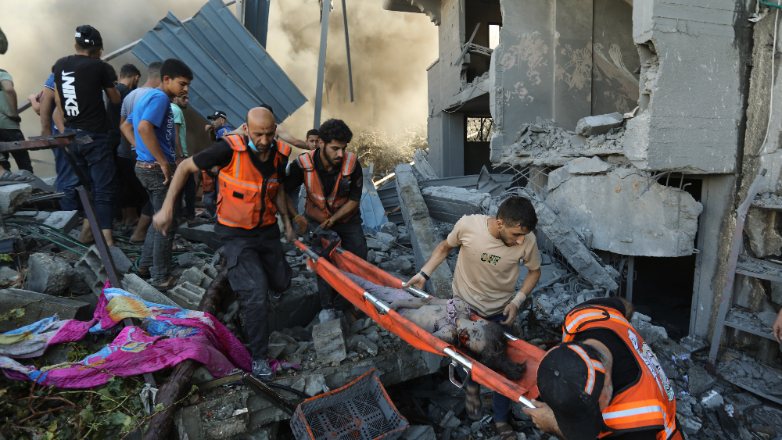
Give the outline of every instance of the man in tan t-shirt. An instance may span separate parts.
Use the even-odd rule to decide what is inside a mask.
[[[438,244],[431,256],[418,273],[409,280],[407,284],[422,288],[432,272],[444,261],[451,250],[460,247],[452,285],[453,295],[468,303],[473,311],[486,319],[508,326],[513,323],[522,304],[539,280],[541,259],[533,231],[537,223],[537,217],[530,201],[522,197],[514,196],[507,199],[500,205],[496,217],[481,215],[469,215],[461,218],[445,240]],[[494,419],[500,438],[516,438],[508,421],[511,401],[496,392],[493,399]],[[480,418],[480,398],[478,384],[468,383],[466,408],[469,418]],[[529,271],[517,293],[515,287],[520,271],[520,262],[524,263]]]

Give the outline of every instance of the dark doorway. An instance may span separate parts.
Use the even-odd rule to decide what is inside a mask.
[[[658,257],[635,257],[634,265],[633,302],[639,312],[651,317],[655,324],[665,327],[670,337],[677,340],[689,334],[689,327],[691,316],[696,254],[687,256],[662,258]],[[679,175],[666,174],[657,179],[660,184],[681,189],[692,195],[695,200],[701,201],[702,180]]]

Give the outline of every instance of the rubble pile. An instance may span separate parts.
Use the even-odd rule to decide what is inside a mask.
[[[603,119],[594,120],[586,118],[579,121],[576,132],[565,130],[549,120],[522,125],[514,142],[508,147],[503,149],[500,159],[496,165],[522,166],[531,165],[561,166],[574,157],[581,156],[595,156],[622,155],[622,149],[624,130],[621,126],[622,120],[621,115],[613,114],[589,117]]]

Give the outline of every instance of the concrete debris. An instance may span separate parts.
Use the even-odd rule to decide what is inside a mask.
[[[776,225],[779,219],[779,211],[773,210],[753,208],[748,211],[745,227],[746,234],[751,251],[757,257],[762,258],[782,254],[782,237]]]
[[[217,250],[223,244],[214,232],[214,224],[204,224],[190,227],[186,224],[182,224],[177,230],[177,234],[188,240],[206,244],[208,246],[213,250]]]
[[[594,135],[603,134],[609,132],[611,129],[619,127],[623,124],[623,115],[620,113],[611,113],[602,115],[589,116],[579,119],[576,125],[575,131],[577,134],[585,137]]]
[[[541,201],[536,197],[530,197],[538,217],[537,229],[543,233],[552,242],[555,247],[566,260],[576,271],[580,275],[594,286],[606,289],[608,291],[614,291],[619,288],[614,275],[608,267],[604,267],[582,241],[574,229],[567,224],[550,208],[548,204]]]
[[[278,331],[273,331],[269,337],[269,351],[268,356],[271,358],[281,358],[282,355],[286,355],[285,358],[294,353],[298,349],[299,345],[298,341],[293,337]]]
[[[564,168],[566,169],[568,173],[576,175],[603,174],[610,170],[612,166],[598,157],[594,156],[590,158],[582,157],[574,159],[567,163]]]
[[[425,425],[412,425],[403,433],[402,440],[437,440],[433,426]]]
[[[17,206],[19,206],[29,198],[32,192],[32,186],[24,183],[14,184],[0,186],[0,214],[12,214]]]
[[[562,166],[575,156],[606,156],[622,154],[623,132],[619,127],[606,133],[590,136],[586,138],[579,136],[560,127],[551,121],[543,121],[532,124],[524,124],[521,128],[518,136],[509,146],[502,149],[491,161],[496,165],[527,166],[527,165]],[[491,151],[494,155],[494,146]]]
[[[147,301],[177,307],[181,307],[176,302],[156,289],[137,275],[133,273],[129,273],[124,275],[121,282],[123,289],[136,295]]]
[[[74,272],[71,266],[64,260],[58,257],[45,253],[35,253],[30,256],[28,260],[28,268],[25,280],[25,289],[55,295],[62,295],[68,292]]]
[[[437,179],[438,177],[436,173],[430,164],[428,160],[427,155],[423,150],[418,149],[414,151],[413,162],[413,166],[416,172],[422,176],[422,180],[428,180]]]
[[[649,345],[656,345],[657,343],[668,339],[668,335],[665,327],[657,326],[651,323],[651,317],[645,315],[636,311],[633,316],[631,322],[634,327]]]
[[[0,269],[0,287],[7,287],[12,285],[16,283],[19,279],[19,272],[6,266],[2,266]]]
[[[715,409],[722,406],[724,404],[724,400],[722,396],[715,390],[711,390],[707,393],[701,398],[700,402],[705,408],[710,409]]]
[[[578,176],[556,172],[557,187],[551,188],[545,203],[557,212],[561,221],[572,227],[590,231],[589,247],[625,255],[664,257],[692,255],[698,226],[698,218],[704,207],[685,191],[659,184],[653,178],[631,169],[618,168],[605,175],[590,175]]]
[[[88,320],[91,316],[90,303],[79,299],[63,298],[27,290],[9,288],[0,290],[0,314],[5,316],[0,321],[0,332],[4,332],[56,315],[61,319],[71,319]],[[9,316],[3,314],[15,309],[20,309],[24,312],[19,317]]]
[[[346,346],[342,328],[342,324],[340,319],[333,319],[329,321],[323,322],[314,326],[312,336],[317,356],[319,361],[325,363],[329,363],[333,365],[337,365],[342,361],[347,358]]]
[[[348,340],[348,348],[354,351],[365,352],[372,356],[377,355],[378,351],[378,346],[367,337],[363,335],[351,335]]]
[[[701,365],[695,364],[689,368],[687,376],[688,388],[690,395],[697,397],[709,390],[713,387],[716,382],[716,378],[708,372]]]
[[[488,211],[490,202],[492,197],[489,193],[481,192],[474,189],[468,189],[456,187],[440,186],[436,187],[426,187],[421,192],[430,214],[431,218],[440,221],[451,223],[456,223],[463,215],[479,214]]]
[[[78,225],[80,221],[77,210],[72,210],[70,211],[55,211],[50,213],[43,223],[45,225],[63,232],[68,232]]]
[[[441,240],[441,237],[434,235],[434,227],[416,179],[409,165],[398,165],[396,169],[396,184],[403,216],[408,231],[409,231],[416,263],[416,267],[421,267],[431,255],[434,249]],[[447,298],[451,296],[451,284],[452,274],[450,268],[442,263],[430,276],[431,278],[428,283],[431,288],[431,293],[438,297]]]
[[[181,307],[193,310],[197,310],[202,299],[206,291],[206,289],[186,281],[180,283],[168,290],[167,295],[169,297]]]

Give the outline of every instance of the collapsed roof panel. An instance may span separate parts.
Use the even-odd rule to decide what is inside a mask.
[[[209,0],[190,21],[183,22],[170,13],[145,35],[132,51],[145,65],[168,58],[179,58],[192,69],[194,76],[190,89],[190,105],[200,114],[208,114],[217,109],[224,110],[228,115],[229,122],[237,123],[244,120],[247,110],[264,102],[272,107],[278,120],[284,120],[307,100],[285,73],[225,6],[218,0]]]

